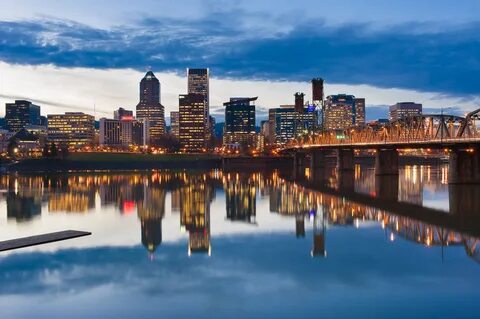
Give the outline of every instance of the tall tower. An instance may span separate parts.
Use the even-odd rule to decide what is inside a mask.
[[[294,94],[295,98],[295,110],[297,113],[302,114],[304,110],[304,98],[305,94],[303,93],[297,92]]]
[[[204,96],[205,106],[203,118],[205,122],[205,140],[206,142],[205,147],[210,148],[209,141],[213,141],[211,134],[213,130],[212,126],[210,122],[209,109],[209,68],[187,68],[188,90],[187,94],[200,94]]]
[[[325,121],[324,114],[325,110],[324,109],[324,80],[321,78],[314,78],[311,80],[312,88],[312,102],[313,104],[320,113],[321,111],[321,116],[319,117],[321,122],[320,124],[322,129],[324,128],[324,119]]]
[[[152,71],[148,71],[140,82],[140,87],[139,102],[136,108],[136,115],[138,119],[146,121],[149,127],[149,144],[156,144],[160,138],[165,132],[165,126],[164,107],[160,102],[160,83]]]
[[[201,68],[197,69],[193,68],[187,68],[188,88],[188,93],[203,94],[205,98],[206,110],[205,118],[208,118],[209,112],[209,68]]]

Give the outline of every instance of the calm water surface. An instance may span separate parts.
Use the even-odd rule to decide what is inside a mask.
[[[24,249],[0,253],[0,318],[317,318],[322,317],[367,318],[480,318],[480,232],[479,187],[449,186],[447,166],[406,166],[397,178],[375,178],[372,168],[356,166],[354,173],[341,175],[329,170],[320,173],[307,171],[306,178],[295,182],[280,173],[230,173],[219,171],[176,171],[72,173],[57,175],[0,176],[0,240],[68,229],[91,231],[92,236]]]

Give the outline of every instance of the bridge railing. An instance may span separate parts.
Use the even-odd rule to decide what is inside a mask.
[[[328,131],[311,134],[297,138],[288,144],[287,147],[298,147],[338,145],[361,145],[370,144],[374,145],[383,144],[408,143],[437,143],[463,141],[476,141],[480,140],[480,133],[472,119],[472,116],[466,118],[450,115],[445,115],[428,115],[406,118],[382,127],[374,127],[356,128],[340,131]]]

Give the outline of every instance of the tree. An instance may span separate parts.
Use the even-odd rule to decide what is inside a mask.
[[[158,146],[165,149],[166,151],[171,153],[180,151],[180,143],[178,139],[172,134],[164,134],[159,138],[158,142]]]
[[[16,154],[18,150],[18,144],[16,140],[15,139],[11,139],[8,144],[7,149],[7,150],[9,157],[14,158],[16,157]]]

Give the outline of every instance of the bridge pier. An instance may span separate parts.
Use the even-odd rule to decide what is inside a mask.
[[[375,177],[375,189],[376,197],[383,200],[398,201],[399,187],[399,179],[397,176],[389,175],[380,175]]]
[[[317,177],[321,177],[322,179],[325,174],[326,162],[325,164],[326,156],[326,151],[322,150],[313,150],[310,154],[310,174],[315,180]]]
[[[480,184],[480,148],[477,148],[471,149],[455,149],[451,151],[449,162],[449,175],[448,180],[449,184]]]
[[[294,155],[294,159],[293,178],[296,179],[302,179],[305,177],[306,159],[306,154],[302,152],[296,152]]]
[[[338,149],[337,160],[337,169],[340,171],[353,171],[354,169],[354,150],[352,149]]]
[[[346,170],[342,170],[344,171],[339,171],[338,176],[338,189],[339,191],[349,193],[354,192],[355,186],[355,178],[354,171]]]
[[[396,149],[379,149],[376,151],[375,162],[375,175],[399,175],[398,152]]]

